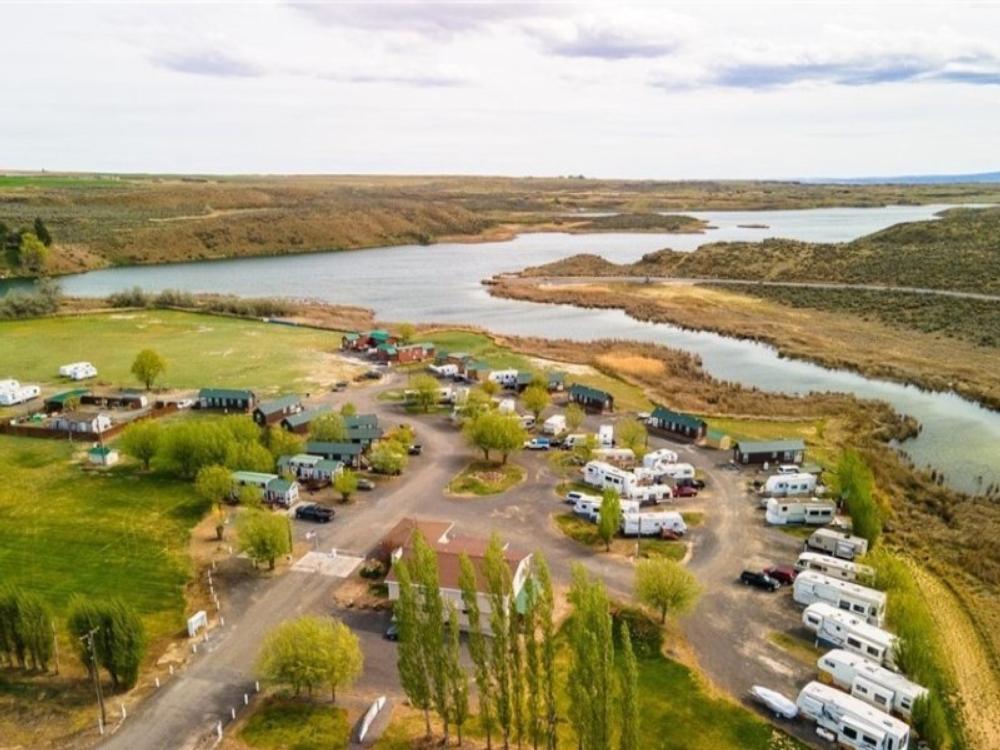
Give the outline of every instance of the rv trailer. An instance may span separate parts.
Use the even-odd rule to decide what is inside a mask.
[[[795,564],[796,569],[800,571],[814,570],[830,577],[852,582],[869,581],[874,578],[874,569],[866,565],[820,553],[805,551],[800,554]]]
[[[895,668],[894,658],[898,640],[895,635],[870,624],[848,612],[822,602],[808,605],[803,613],[803,623],[807,628],[815,633],[817,642],[836,648],[841,648],[861,655],[886,667]]]
[[[852,560],[867,553],[868,549],[867,540],[838,530],[824,528],[815,530],[806,543],[806,547],[848,560]]]
[[[815,493],[817,484],[815,476],[805,473],[797,473],[795,474],[779,474],[772,476],[767,479],[763,488],[764,493],[773,497],[781,497],[807,495]]]
[[[589,496],[585,495],[575,501],[573,508],[573,513],[594,522],[598,519],[603,498],[599,496]],[[638,512],[640,505],[638,501],[622,499],[620,502],[622,513],[631,513]]]
[[[621,528],[623,535],[628,536],[659,536],[664,529],[683,535],[686,531],[687,527],[680,513],[671,511],[662,512],[627,512],[623,514]]]
[[[835,734],[838,745],[863,750],[906,750],[909,743],[909,726],[904,722],[854,697],[834,688],[814,681],[806,685],[800,693],[796,702],[800,714],[815,721],[817,725]]]
[[[789,525],[793,524],[824,525],[832,521],[835,515],[836,507],[835,503],[815,500],[804,501],[780,500],[776,498],[768,498],[765,517],[767,523],[774,525]]]
[[[869,624],[881,627],[884,621],[887,597],[884,592],[825,575],[817,571],[807,570],[796,576],[793,586],[793,599],[798,603],[806,606],[819,602],[824,602],[860,617],[864,617]]]
[[[834,649],[818,659],[817,666],[821,674],[827,676],[836,686],[849,691],[854,696],[883,710],[897,713],[908,718],[917,699],[927,694],[927,689],[909,680],[905,677],[859,655],[842,649]]]

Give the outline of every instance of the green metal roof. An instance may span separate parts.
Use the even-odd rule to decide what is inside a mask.
[[[343,466],[343,462],[332,459],[323,459],[315,464],[314,468],[327,471],[334,473]]]
[[[323,405],[315,408],[302,411],[288,416],[281,421],[291,427],[296,427],[308,424],[313,420],[322,415],[331,411],[331,407]]]
[[[390,333],[386,330],[382,329],[378,329],[368,332],[368,338],[379,342],[383,342],[387,341],[390,337]]]
[[[377,347],[379,351],[382,351],[389,355],[393,355],[397,354],[397,348],[393,345],[385,343],[381,343]]]
[[[276,477],[267,483],[267,489],[269,492],[284,493],[290,490],[293,484],[291,481],[280,477]]]
[[[233,471],[232,476],[233,482],[245,482],[266,484],[278,476],[277,475],[268,473],[245,471]]]
[[[474,370],[476,371],[489,369],[489,365],[485,362],[481,361],[474,361],[468,362],[465,366],[466,370]]]
[[[548,374],[548,379],[550,383],[562,383],[565,381],[566,373],[559,371],[553,371]]]
[[[264,414],[271,414],[279,412],[285,409],[301,403],[301,399],[298,395],[290,394],[268,401],[259,403],[256,408],[256,411],[260,411]]]
[[[736,446],[739,451],[743,453],[777,453],[801,451],[805,451],[805,445],[803,439],[780,439],[782,440],[764,441],[748,441],[742,440],[737,442]]]
[[[717,441],[723,439],[729,435],[724,430],[709,428],[706,432],[706,436],[711,439]]]
[[[350,341],[355,341],[360,338],[360,334],[356,332],[352,332],[350,333],[346,333],[343,338]]]
[[[277,462],[279,468],[287,466],[294,462],[300,464],[316,465],[323,460],[320,456],[311,455],[311,454],[300,453],[293,456],[287,455],[280,456]]]
[[[253,400],[254,394],[251,390],[239,389],[209,388],[202,388],[199,392],[199,398],[220,400]]]
[[[657,405],[652,412],[651,418],[667,422],[675,423],[682,426],[697,430],[701,429],[706,423],[702,420],[690,415],[674,411],[662,406]]]
[[[347,437],[352,440],[374,440],[382,438],[383,430],[377,426],[369,425],[358,425],[347,428]]]
[[[316,441],[310,441],[306,443],[305,449],[307,453],[321,455],[359,455],[362,451],[362,445],[353,443],[328,442]]]
[[[605,391],[587,386],[582,384],[575,383],[570,386],[570,395],[584,398],[584,400],[605,402],[606,401],[613,401],[613,396]]]
[[[369,413],[370,414],[359,414],[351,416],[342,417],[345,427],[349,428],[361,426],[376,426],[379,420],[377,415]]]
[[[115,450],[113,448],[106,446],[95,446],[90,449],[89,452],[90,455],[106,457]]]
[[[57,394],[56,394],[44,400],[46,404],[57,404],[62,405],[71,400],[80,398],[82,396],[90,393],[89,389],[74,389]]]
[[[516,381],[518,385],[529,385],[533,382],[535,377],[535,373],[528,371],[519,371],[517,374]]]

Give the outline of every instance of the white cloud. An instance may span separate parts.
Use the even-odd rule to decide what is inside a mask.
[[[690,18],[663,10],[643,14],[625,9],[602,14],[588,13],[580,16],[527,23],[523,26],[529,34],[538,40],[547,52],[558,56],[612,60],[665,57],[676,51],[684,41],[692,37],[694,24]]]

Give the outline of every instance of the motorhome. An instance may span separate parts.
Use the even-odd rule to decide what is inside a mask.
[[[678,460],[678,454],[674,451],[667,449],[660,449],[646,453],[643,459],[643,466],[652,469],[662,464],[675,464]]]
[[[806,685],[800,693],[796,702],[801,715],[813,720],[821,727],[835,734],[838,745],[863,750],[906,750],[909,744],[909,726],[904,722],[878,709],[859,699],[830,686],[814,681]]]
[[[808,606],[817,602],[825,602],[863,618],[870,624],[880,627],[884,622],[887,596],[884,592],[825,575],[817,571],[807,570],[796,576],[793,586],[793,598],[797,603]]]
[[[10,379],[5,380],[0,380],[0,406],[9,406],[23,403],[39,396],[40,394],[40,388],[36,385],[23,385],[16,380]]]
[[[566,430],[566,421],[565,416],[561,414],[549,416],[545,421],[544,420],[542,429],[545,434],[550,435],[558,435]]]
[[[76,380],[82,380],[96,376],[98,372],[96,368],[89,362],[78,362],[61,366],[58,371],[60,376]]]
[[[575,501],[573,508],[573,514],[595,521],[598,519],[603,498],[599,496],[585,496]],[[640,503],[635,500],[621,499],[620,504],[622,513],[639,513]]]
[[[767,479],[763,488],[763,493],[775,497],[809,495],[815,492],[817,483],[815,476],[805,473],[798,473],[794,474],[779,474],[772,476]]]
[[[816,530],[807,540],[806,547],[848,560],[852,560],[866,554],[868,550],[868,542],[863,538],[854,536],[845,532],[825,528]]]
[[[627,536],[658,536],[665,530],[683,535],[686,531],[687,527],[680,513],[671,511],[662,512],[625,512],[622,517],[621,532]]]
[[[798,571],[815,570],[830,577],[852,582],[861,582],[874,580],[874,569],[868,566],[824,554],[807,551],[800,553],[795,565]]]
[[[907,718],[911,715],[914,702],[928,693],[927,689],[909,680],[905,677],[859,655],[842,649],[833,649],[818,659],[817,664],[820,674],[842,689],[849,691],[852,695],[885,711],[894,712]]]
[[[643,503],[654,503],[672,498],[672,490],[668,485],[645,482],[641,479],[638,472],[626,471],[604,461],[589,461],[584,468],[583,481],[587,484],[602,489],[616,489],[623,498],[639,500]]]
[[[798,501],[780,500],[776,498],[769,498],[766,507],[765,519],[769,524],[776,525],[804,524],[811,525],[824,525],[833,520],[836,510],[836,505],[831,502],[814,500],[806,501]]]
[[[841,648],[862,655],[883,666],[895,668],[894,656],[897,643],[896,636],[880,628],[869,624],[864,620],[850,613],[823,602],[808,605],[803,614],[803,623],[807,628],[816,633],[817,642],[837,648]]]
[[[610,424],[603,424],[605,425],[600,425],[597,436],[599,446],[603,448],[610,448],[614,446],[614,427]]]

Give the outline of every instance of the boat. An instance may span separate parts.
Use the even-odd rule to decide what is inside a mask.
[[[790,719],[795,718],[798,713],[798,708],[795,702],[775,691],[762,686],[755,685],[749,691],[752,696],[759,702],[763,704],[778,717]]]

